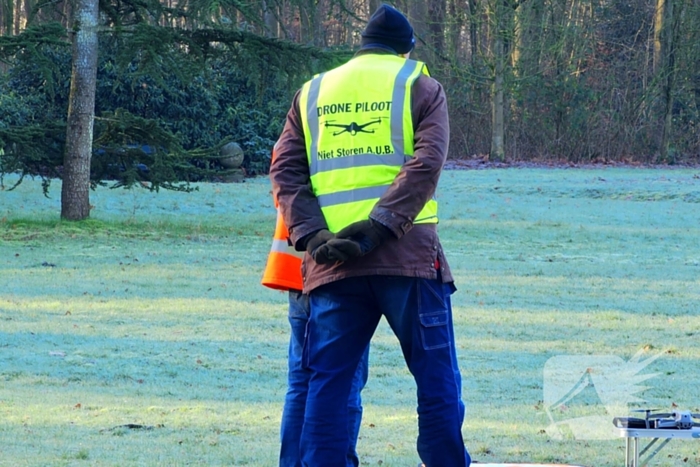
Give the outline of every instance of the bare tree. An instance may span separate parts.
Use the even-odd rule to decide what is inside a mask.
[[[653,51],[653,72],[654,74],[658,73],[662,65],[664,41],[662,37],[662,33],[665,29],[666,17],[670,9],[667,8],[667,0],[656,0],[656,5],[654,17]]]
[[[492,120],[490,160],[503,161],[505,156],[505,79],[509,45],[512,35],[512,10],[508,0],[494,0],[490,5],[491,18],[489,19],[491,56],[493,63],[493,79],[491,100]]]
[[[97,27],[98,23],[98,0],[77,0],[72,33],[72,68],[67,127],[66,152],[64,158],[63,177],[61,201],[61,218],[69,220],[80,220],[88,218],[90,213],[89,191],[90,187],[90,168],[92,148],[98,49]]]
[[[447,6],[448,12],[445,19],[445,26],[446,54],[455,64],[459,59],[462,46],[464,39],[462,32],[465,24],[466,12],[466,6],[460,0],[447,0]]]
[[[14,6],[12,0],[0,0],[0,36],[6,35],[10,35],[12,33],[14,21],[13,17],[14,13]]]
[[[14,30],[14,35],[19,35],[22,28],[23,19],[24,17],[22,9],[22,4],[21,0],[16,0],[13,6],[14,8],[14,16],[13,14],[14,24],[13,26]]]
[[[663,74],[662,85],[662,92],[665,102],[662,135],[660,149],[660,159],[665,162],[675,162],[675,157],[670,151],[670,144],[672,139],[673,123],[673,112],[674,95],[677,85],[676,79],[677,75],[677,55],[681,39],[681,24],[685,14],[686,1],[682,0],[670,0],[665,3],[665,9],[661,14],[664,18],[663,24],[660,28],[662,40],[661,50],[665,52],[665,59],[661,68]]]
[[[276,6],[267,0],[263,0],[262,5],[263,13],[263,17],[265,25],[265,35],[269,37],[280,37],[279,24],[277,18],[278,14],[274,11]]]

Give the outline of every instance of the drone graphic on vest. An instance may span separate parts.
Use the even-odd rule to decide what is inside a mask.
[[[350,124],[342,124],[330,123],[336,120],[327,120],[324,124],[324,128],[335,127],[343,129],[339,131],[333,132],[333,136],[336,136],[346,132],[348,132],[353,136],[359,132],[366,133],[373,133],[376,131],[373,129],[369,130],[365,130],[365,128],[371,125],[381,123],[383,118],[379,117],[374,120],[363,124],[359,124],[355,122],[351,122]]]

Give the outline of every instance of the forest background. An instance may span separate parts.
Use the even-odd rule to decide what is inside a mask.
[[[3,173],[20,170],[41,171],[63,157],[71,72],[70,33],[84,26],[76,15],[86,2],[100,6],[97,28],[99,47],[96,87],[95,141],[141,144],[148,124],[155,124],[185,150],[212,148],[227,138],[239,142],[246,151],[245,166],[249,173],[266,173],[270,148],[280,131],[294,91],[313,74],[343,62],[359,47],[360,33],[379,0],[144,0],[10,0],[0,0],[0,147],[4,147]],[[493,161],[546,159],[576,163],[611,161],[650,163],[696,163],[700,154],[700,0],[396,0],[393,4],[406,13],[415,28],[418,43],[413,57],[428,63],[433,76],[443,83],[448,94],[452,132],[451,158],[480,157]],[[154,144],[164,145],[167,137],[162,135]],[[13,151],[22,161],[7,155]]]

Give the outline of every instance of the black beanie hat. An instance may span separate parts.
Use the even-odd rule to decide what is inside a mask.
[[[367,25],[361,35],[361,45],[363,49],[375,47],[384,48],[389,48],[399,54],[409,53],[414,47],[415,42],[413,29],[406,17],[400,12],[394,8],[386,4],[382,4],[371,16]]]

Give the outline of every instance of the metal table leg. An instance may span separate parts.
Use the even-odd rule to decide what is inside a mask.
[[[635,437],[627,437],[626,440],[625,467],[639,467],[639,439]]]
[[[643,465],[648,465],[652,458],[666,446],[670,442],[671,438],[667,438],[662,442],[660,444],[655,450],[644,459]],[[652,448],[655,443],[660,439],[658,438],[654,438],[640,453],[639,451],[639,456],[643,456],[646,452]]]

